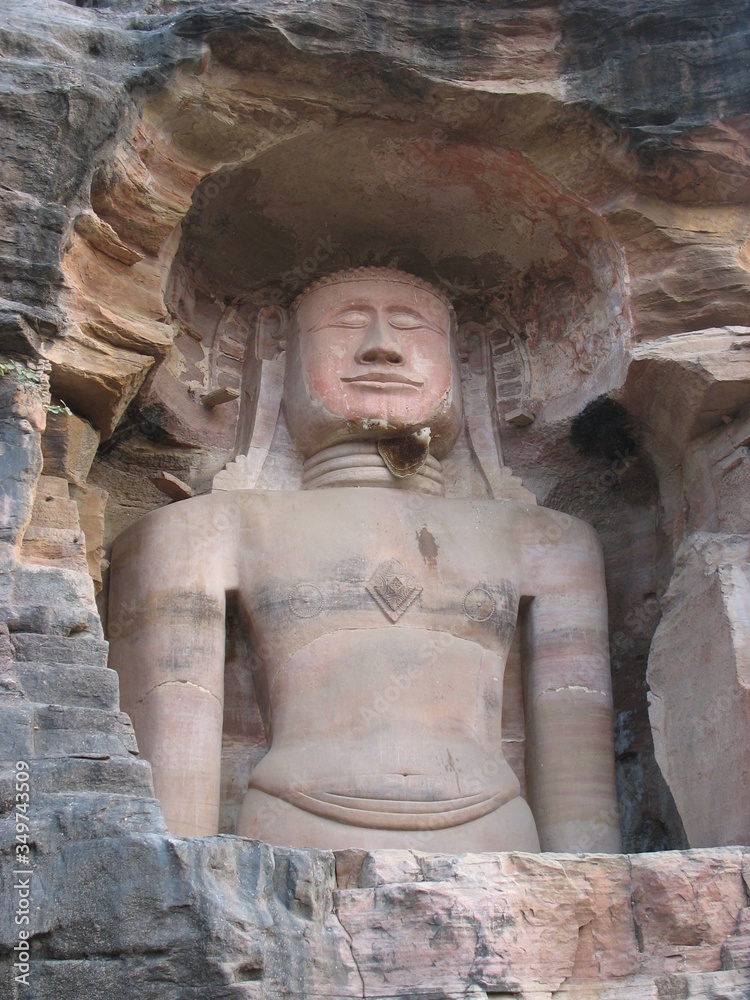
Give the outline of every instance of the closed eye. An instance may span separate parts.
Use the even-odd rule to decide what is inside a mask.
[[[418,314],[407,312],[396,312],[389,315],[388,321],[391,326],[397,329],[405,330],[426,329],[432,330],[435,332],[444,332],[434,327],[434,325]]]
[[[347,311],[336,316],[327,324],[334,327],[355,328],[360,328],[368,326],[370,322],[370,317],[365,313],[358,311]]]

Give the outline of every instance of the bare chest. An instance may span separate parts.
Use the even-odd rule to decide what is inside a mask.
[[[511,538],[507,537],[474,506],[410,498],[381,501],[379,497],[358,496],[359,491],[332,491],[328,504],[319,496],[309,505],[304,494],[287,510],[280,509],[263,525],[263,538],[255,538],[253,561],[243,566],[240,598],[256,639],[266,650],[266,659],[281,661],[312,640],[338,630],[405,627],[452,634],[502,654],[507,652],[517,619],[518,597]]]

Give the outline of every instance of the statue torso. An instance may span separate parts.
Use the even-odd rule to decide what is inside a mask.
[[[253,774],[251,785],[308,810],[347,823],[396,829],[412,827],[417,816],[428,816],[439,826],[480,817],[518,794],[518,782],[500,752],[503,671],[518,611],[519,561],[512,520],[502,504],[421,497],[397,490],[339,489],[275,495],[268,502],[259,495],[246,505],[240,547],[240,598],[251,632],[258,690],[271,724],[271,750]]]

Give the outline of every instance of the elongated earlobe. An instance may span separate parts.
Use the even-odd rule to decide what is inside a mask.
[[[255,351],[257,359],[273,361],[286,349],[286,338],[289,321],[288,311],[279,305],[265,305],[259,310],[256,329],[256,340]]]

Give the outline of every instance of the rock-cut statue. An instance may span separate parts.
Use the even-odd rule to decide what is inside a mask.
[[[223,712],[226,596],[236,594],[254,653],[255,687],[268,724],[271,748],[252,772],[236,833],[282,845],[340,849],[414,848],[432,851],[619,851],[605,585],[600,545],[592,528],[564,514],[517,502],[445,497],[440,466],[463,428],[453,309],[438,289],[400,271],[343,271],[312,285],[287,312],[271,306],[261,311],[258,332],[286,349],[283,415],[304,461],[301,489],[286,492],[254,490],[213,493],[154,511],[119,536],[113,551],[109,616],[120,623],[111,658],[120,673],[123,707],[130,713],[170,829],[177,835],[210,835],[218,829]],[[501,749],[503,676],[520,607],[523,611],[526,798]]]

